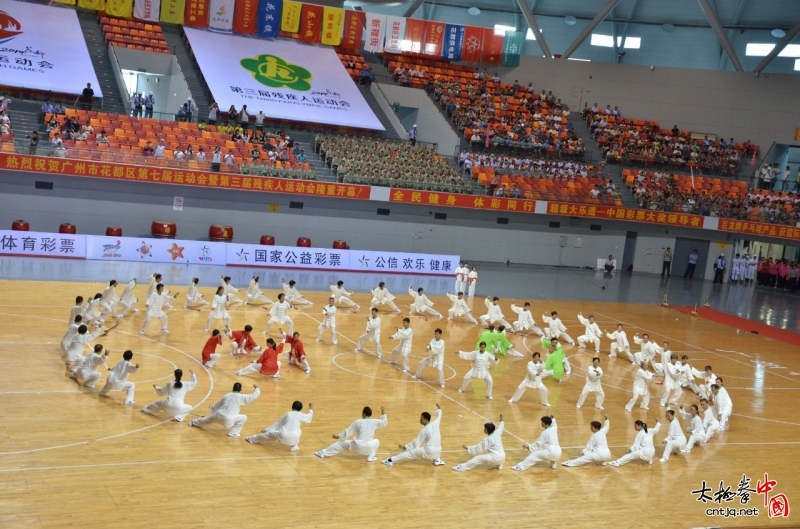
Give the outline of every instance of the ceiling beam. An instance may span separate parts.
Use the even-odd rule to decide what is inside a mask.
[[[634,17],[639,4],[639,0],[633,0],[630,6],[629,10],[623,30],[621,41],[619,48],[624,54],[625,46],[631,24]],[[616,62],[620,62],[618,54]]]
[[[765,69],[772,61],[776,57],[784,50],[787,45],[791,43],[794,38],[800,33],[800,22],[797,22],[775,46],[773,50],[759,63],[753,71],[758,74]]]
[[[612,28],[612,42],[613,62],[617,63],[618,61],[620,49],[617,42],[617,25],[615,21],[616,17],[615,10],[611,9],[610,15],[612,20],[611,24]]]
[[[422,6],[425,1],[426,0],[415,0],[414,2],[406,11],[402,16],[406,18],[408,18],[412,16],[417,10],[420,6]]]
[[[710,24],[720,44],[730,60],[736,71],[742,72],[743,68],[730,42],[725,34],[722,26],[708,0],[698,0],[698,1]]]
[[[525,0],[516,0],[517,3],[528,25],[534,34],[536,41],[545,57],[548,58],[552,58],[553,56],[534,17],[532,10],[536,5],[536,0],[533,3],[533,7],[529,7]]]
[[[434,19],[434,15],[436,8],[436,0],[430,0],[427,5],[427,20],[432,20]]]
[[[561,56],[562,59],[568,59],[591,33],[608,15],[616,6],[619,2],[619,0],[610,0],[606,5],[581,32],[578,36]]]
[[[732,25],[738,25],[741,21],[744,12],[749,0],[740,0],[732,21]],[[725,70],[727,63],[727,57],[721,49],[720,51],[719,70]],[[736,33],[736,29],[728,29],[728,39],[732,43],[735,38]]]

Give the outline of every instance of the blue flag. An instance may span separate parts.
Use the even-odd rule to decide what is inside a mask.
[[[465,26],[461,25],[446,24],[444,40],[442,48],[442,55],[443,59],[451,61],[460,61],[461,58],[465,32]]]
[[[269,38],[277,38],[280,26],[281,16],[282,12],[283,0],[260,0],[258,9],[257,32],[258,36]]]
[[[504,35],[504,42],[502,60],[502,66],[518,67],[520,63],[520,55],[521,55],[525,40],[525,32],[506,31]]]

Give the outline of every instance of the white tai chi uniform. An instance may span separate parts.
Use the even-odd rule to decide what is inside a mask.
[[[343,288],[339,288],[338,285],[330,285],[331,294],[334,299],[334,303],[340,305],[351,307],[360,308],[360,306],[353,301],[350,297],[351,294]]]
[[[473,365],[469,372],[464,376],[462,384],[457,392],[465,392],[474,378],[483,379],[486,385],[486,397],[492,399],[493,380],[489,371],[489,367],[497,364],[496,357],[488,352],[481,352],[478,350],[469,352],[463,351],[458,352],[459,357],[464,360],[472,361]]]
[[[240,413],[242,406],[247,405],[255,401],[260,396],[260,389],[256,387],[251,395],[244,395],[238,392],[231,392],[226,395],[216,403],[210,407],[211,415],[192,420],[189,425],[196,426],[202,426],[211,422],[216,422],[222,424],[225,428],[229,428],[227,436],[236,437],[240,436],[241,429],[247,420],[247,416]]]
[[[514,329],[505,319],[500,306],[496,304],[488,297],[483,300],[488,310],[487,315],[480,316],[481,326],[487,327],[491,324],[499,324],[504,326],[509,329]]]
[[[303,298],[301,294],[297,290],[295,286],[289,286],[289,284],[282,282],[282,286],[284,291],[285,296],[285,300],[293,305],[306,305],[310,306],[314,304],[313,303]]]
[[[663,364],[664,374],[664,392],[661,399],[661,406],[666,406],[668,401],[673,404],[676,404],[681,394],[681,375],[682,371],[680,365],[671,363]]]
[[[135,280],[131,280],[126,286],[119,298],[119,304],[122,309],[118,311],[117,318],[122,318],[126,313],[129,310],[134,313],[138,312],[138,308],[135,308],[135,303],[139,300],[133,295],[133,290],[137,284]]]
[[[397,365],[398,355],[402,355],[403,371],[404,373],[409,371],[409,363],[408,358],[410,354],[412,346],[413,330],[410,326],[409,328],[401,328],[394,334],[390,336],[390,339],[395,340],[400,340],[400,343],[392,350],[391,363]]]
[[[76,323],[72,323],[60,342],[62,350],[66,351],[67,348],[72,341],[74,337],[78,335],[78,329],[80,325]]]
[[[373,296],[370,307],[373,308],[379,307],[379,305],[386,305],[396,312],[400,312],[400,310],[393,301],[396,298],[385,288],[376,287],[371,292]]]
[[[466,294],[466,288],[469,271],[468,268],[462,266],[458,266],[455,271],[456,278],[455,287],[455,293],[461,292]]]
[[[476,283],[477,283],[478,275],[476,271],[470,271],[468,275],[468,285],[469,283],[468,292],[468,297],[473,298],[475,293]]]
[[[449,299],[453,302],[453,307],[448,310],[448,320],[452,320],[456,317],[464,317],[474,324],[478,324],[477,320],[473,317],[465,299],[459,299],[457,295],[448,294]]]
[[[694,415],[681,409],[679,411],[683,420],[689,420],[690,424],[687,428],[687,433],[689,433],[689,438],[684,451],[689,452],[695,444],[705,442],[705,431],[703,425],[703,421],[698,413]]]
[[[287,331],[289,335],[293,335],[293,321],[289,318],[288,313],[290,306],[288,302],[284,300],[283,302],[278,301],[274,303],[269,312],[270,316],[271,316],[267,323],[264,334],[268,334],[272,325],[276,323],[283,324],[287,324]]]
[[[598,355],[600,351],[600,339],[603,334],[596,322],[591,322],[586,318],[579,314],[578,317],[580,323],[585,326],[585,330],[584,335],[578,337],[578,341],[579,347],[586,347],[586,343],[590,342],[595,344],[595,350]]]
[[[264,429],[262,433],[248,437],[247,441],[253,443],[259,443],[266,440],[276,440],[281,444],[286,445],[291,447],[291,451],[295,451],[299,449],[299,442],[301,435],[301,424],[307,424],[312,422],[313,414],[313,410],[309,410],[306,414],[293,410],[284,414],[281,418],[268,428]]]
[[[617,330],[612,333],[605,333],[608,339],[612,340],[610,347],[610,357],[617,357],[617,352],[625,352],[630,357],[632,357],[628,340],[625,332]]]
[[[414,302],[410,306],[410,313],[427,314],[440,318],[444,317],[440,313],[430,307],[433,307],[434,303],[430,301],[424,293],[421,295],[410,287],[408,293],[414,298]]]
[[[197,384],[196,374],[192,373],[189,381],[182,381],[182,387],[179,388],[175,387],[175,381],[171,381],[165,385],[155,388],[156,394],[159,396],[167,395],[166,399],[156,401],[142,408],[143,413],[152,414],[159,411],[163,411],[173,416],[174,420],[181,422],[185,417],[193,408],[192,406],[184,403],[185,394],[193,389]]]
[[[437,370],[438,380],[441,388],[445,387],[445,382],[443,372],[444,357],[445,349],[445,340],[433,338],[428,344],[427,349],[429,356],[422,360],[419,364],[414,378],[419,379],[424,369],[428,367],[433,367]]]
[[[575,341],[566,333],[566,329],[559,317],[553,318],[543,313],[543,323],[548,325],[548,327],[544,329],[544,334],[548,339],[564,337],[565,340],[572,345],[575,345]]]
[[[223,287],[226,298],[228,303],[243,303],[243,301],[234,294],[239,291],[228,282],[227,284],[222,278],[219,285]]]
[[[259,285],[255,278],[252,278],[249,283],[248,288],[246,294],[246,303],[253,305],[265,305],[263,304],[271,305],[274,303],[263,294],[259,287]]]
[[[716,383],[717,376],[715,374],[704,371],[702,376],[703,380],[703,383],[700,387],[701,398],[702,397],[710,400],[712,396],[711,385]]]
[[[588,367],[585,385],[579,397],[577,404],[577,408],[580,408],[583,404],[587,396],[591,392],[596,392],[596,408],[603,409],[602,405],[605,395],[601,385],[601,379],[603,372],[601,367],[591,366]]]
[[[732,261],[731,278],[732,281],[736,281],[743,280],[745,275],[746,269],[746,260],[740,257],[738,258],[734,257]]]
[[[748,281],[753,281],[757,267],[758,261],[755,257],[751,256],[746,263],[747,266],[745,275],[745,279],[750,280]]]
[[[100,301],[100,305],[104,310],[99,320],[102,324],[108,316],[114,316],[114,309],[116,308],[116,304],[119,302],[119,298],[116,293],[115,285],[110,285],[104,289]]]
[[[610,421],[606,418],[602,427],[597,431],[592,433],[586,446],[582,451],[583,455],[575,459],[564,462],[564,466],[572,467],[592,463],[605,463],[611,456],[607,440],[607,433],[610,427]]]
[[[149,300],[152,294],[156,292],[158,283],[152,275],[149,279],[148,284],[147,299]],[[171,305],[168,303],[164,305],[164,309],[172,309]],[[162,291],[164,294],[168,294],[169,292],[165,285]]]
[[[541,399],[541,403],[545,406],[549,407],[548,398],[548,389],[542,382],[542,377],[552,375],[552,371],[545,370],[545,363],[541,361],[530,361],[527,365],[527,372],[526,377],[518,387],[509,402],[513,403],[519,401],[524,393],[528,388],[537,389],[540,393]]]
[[[66,363],[72,363],[83,361],[83,353],[87,344],[97,338],[102,332],[102,328],[98,328],[94,331],[83,334],[76,334],[65,349]]]
[[[337,307],[334,305],[325,305],[322,311],[323,315],[323,319],[319,326],[316,340],[321,342],[324,330],[326,327],[330,329],[333,345],[337,345],[338,343],[336,331],[336,317]]]
[[[665,371],[665,365],[671,363],[671,358],[672,354],[671,350],[663,348],[654,342],[652,342],[652,346],[648,349],[644,349],[648,355],[653,354],[649,358],[646,356],[644,361],[649,361],[658,376],[666,376]],[[656,362],[655,358],[660,355],[660,362]],[[677,364],[680,368],[681,365]]]
[[[72,308],[70,312],[70,319],[67,325],[73,325],[76,315],[81,315],[83,318],[85,311],[86,307],[88,307],[88,303],[84,303],[83,305],[77,305]],[[81,322],[84,323],[86,322]]]
[[[713,437],[716,432],[719,431],[720,425],[712,406],[710,406],[704,410],[703,419],[703,428],[705,433],[704,442],[706,442]]]
[[[231,322],[231,318],[226,309],[228,302],[227,295],[223,294],[219,295],[215,294],[211,304],[211,311],[208,317],[205,332],[207,332],[212,328],[213,324],[216,319],[222,319],[225,328],[230,328]]]
[[[700,388],[695,381],[695,377],[703,379],[704,373],[697,370],[690,365],[691,364],[680,362],[681,375],[680,382],[681,387],[687,387],[692,391],[699,396],[701,396],[701,392]]]
[[[505,459],[505,453],[502,441],[502,434],[504,430],[504,422],[500,421],[495,431],[478,444],[467,447],[467,453],[476,456],[464,463],[454,467],[463,471],[470,470],[479,466],[484,466],[501,469]],[[482,452],[488,452],[483,455]]]
[[[196,284],[192,281],[189,285],[187,291],[185,299],[184,308],[191,308],[195,307],[208,305],[208,302],[203,299],[203,295],[198,291]]]
[[[626,352],[633,365],[639,365],[643,362],[651,362],[651,359],[655,357],[656,353],[653,347],[657,347],[655,343],[651,341],[646,342],[641,338],[635,335],[634,338],[634,343],[640,345],[642,351],[631,354],[630,350],[628,350]]]
[[[544,429],[535,443],[528,445],[528,449],[532,452],[523,460],[511,468],[515,470],[525,470],[529,468],[539,461],[547,461],[554,469],[563,454],[559,444],[557,430],[557,422],[553,418],[551,425]]]
[[[724,431],[727,425],[727,423],[732,412],[732,402],[728,393],[724,387],[720,387],[716,396],[713,397],[715,412],[719,420],[719,431]]]
[[[392,463],[408,460],[428,459],[436,462],[440,460],[441,452],[440,422],[442,413],[442,409],[437,409],[435,417],[422,428],[416,438],[410,443],[404,446],[405,451],[395,456],[391,457]]]
[[[659,432],[661,424],[659,421],[655,427],[650,429],[646,433],[643,429],[638,432],[633,444],[626,454],[619,458],[615,463],[620,466],[637,459],[646,461],[652,465],[652,459],[655,454],[655,449],[653,439],[655,434]]]
[[[518,314],[519,319],[513,323],[513,327],[516,332],[530,331],[541,337],[544,335],[543,331],[537,326],[530,310],[523,307],[518,307],[512,303],[511,307],[512,311]]]
[[[625,409],[630,412],[640,395],[642,398],[640,408],[645,409],[650,409],[648,408],[650,397],[648,383],[653,380],[654,375],[642,367],[639,367],[635,375],[633,383],[633,395],[630,401],[626,404]]]
[[[101,314],[99,308],[100,310],[100,302],[101,298],[91,299],[87,304],[84,313],[84,319],[83,323],[88,325],[90,322],[94,322],[97,325],[102,324],[99,320]]]
[[[101,365],[105,365],[107,356],[103,354],[99,354],[92,352],[78,365],[73,368],[70,377],[76,380],[80,386],[84,386],[90,388],[94,388],[101,375],[98,370]]]
[[[130,362],[123,359],[112,368],[108,377],[105,385],[98,394],[102,396],[113,390],[126,391],[125,404],[134,404],[134,400],[135,384],[126,380],[129,374],[137,372],[138,368]]]
[[[376,453],[380,444],[379,440],[374,439],[375,431],[388,425],[388,418],[384,412],[380,419],[364,418],[354,421],[348,428],[338,435],[339,440],[323,450],[316,453],[322,457],[329,457],[334,456],[346,449],[358,454],[368,456],[367,461],[373,461],[377,459]],[[352,436],[352,440],[347,439]]]
[[[369,340],[375,343],[376,353],[378,358],[382,358],[382,352],[380,342],[381,320],[378,316],[374,317],[369,317],[367,322],[366,331],[363,335],[360,336],[356,350],[358,352],[362,352],[365,340]]]
[[[661,461],[664,462],[668,461],[670,457],[673,453],[677,453],[686,446],[687,440],[679,422],[678,418],[673,418],[669,423],[668,432],[666,439],[666,444]]]
[[[163,293],[163,290],[162,293],[154,292],[148,299],[146,305],[147,307],[145,319],[141,331],[143,335],[150,322],[151,318],[155,317],[160,319],[161,323],[161,329],[162,333],[168,332],[167,326],[168,322],[168,318],[163,310],[174,298]]]

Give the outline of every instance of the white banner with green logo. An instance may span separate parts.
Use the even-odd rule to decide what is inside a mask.
[[[293,40],[280,40],[274,41],[219,34],[197,29],[185,28],[187,38],[214,98],[221,108],[229,108],[232,104],[238,109],[247,104],[249,115],[256,115],[261,109],[268,118],[284,119],[377,130],[385,130],[376,117],[332,48],[303,45]]]
[[[231,33],[232,29],[235,3],[234,0],[210,0],[209,7],[209,30],[226,33]]]

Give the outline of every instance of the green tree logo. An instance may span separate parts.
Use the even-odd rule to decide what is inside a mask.
[[[255,80],[264,85],[275,88],[287,88],[299,91],[308,91],[311,87],[310,81],[312,76],[308,70],[297,65],[292,64],[277,56],[264,54],[253,58],[244,59],[239,62],[245,69],[251,72]]]

